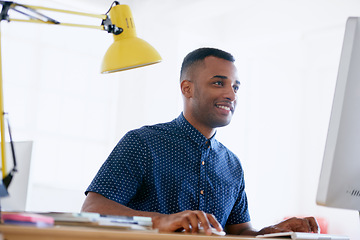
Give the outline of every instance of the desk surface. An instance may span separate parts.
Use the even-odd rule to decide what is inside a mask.
[[[167,234],[143,231],[127,231],[112,229],[65,226],[58,226],[43,228],[0,224],[0,231],[4,239],[9,240],[61,240],[66,240],[70,239],[75,240],[94,240],[96,239],[109,240],[115,239],[122,240],[188,240],[192,239],[197,240],[255,240],[251,237],[243,237],[231,235],[225,236],[218,236],[194,235],[179,233],[171,233]]]

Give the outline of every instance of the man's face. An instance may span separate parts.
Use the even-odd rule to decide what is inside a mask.
[[[236,66],[230,61],[210,56],[204,59],[203,63],[196,66],[195,67],[190,75],[190,80],[193,86],[193,95],[190,101],[190,106],[192,117],[201,127],[214,128],[225,126],[229,124],[233,115],[236,105],[237,96],[236,93],[240,85],[237,74]]]

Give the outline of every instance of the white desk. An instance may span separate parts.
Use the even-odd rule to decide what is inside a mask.
[[[95,228],[86,227],[58,226],[43,228],[0,224],[0,231],[3,236],[3,239],[10,240],[70,240],[110,240],[114,239],[121,240],[190,240],[254,240],[254,237],[242,237],[233,235],[223,236],[189,235],[191,234],[177,233],[173,233],[167,234],[142,231],[122,231],[113,229]]]

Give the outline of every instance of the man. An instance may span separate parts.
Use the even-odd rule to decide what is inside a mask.
[[[232,55],[221,50],[210,48],[200,48],[188,54],[183,61],[180,77],[180,84],[184,102],[183,113],[176,119],[171,122],[149,126],[128,132],[114,149],[86,191],[87,196],[81,211],[96,212],[104,214],[152,217],[153,227],[163,232],[183,231],[194,233],[198,232],[201,225],[206,234],[211,234],[211,225],[220,232],[224,227],[227,234],[255,235],[275,232],[288,231],[318,232],[318,227],[315,219],[311,217],[302,219],[298,218],[293,218],[273,226],[267,227],[259,231],[252,229],[248,209],[244,183],[243,171],[239,160],[232,152],[215,139],[215,129],[229,124],[234,113],[237,98],[236,94],[239,88],[240,84]]]

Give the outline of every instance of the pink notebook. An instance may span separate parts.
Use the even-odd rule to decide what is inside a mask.
[[[46,226],[53,226],[54,224],[54,220],[52,217],[44,216],[40,214],[32,213],[2,213],[2,219],[5,224],[12,224],[25,225]]]

